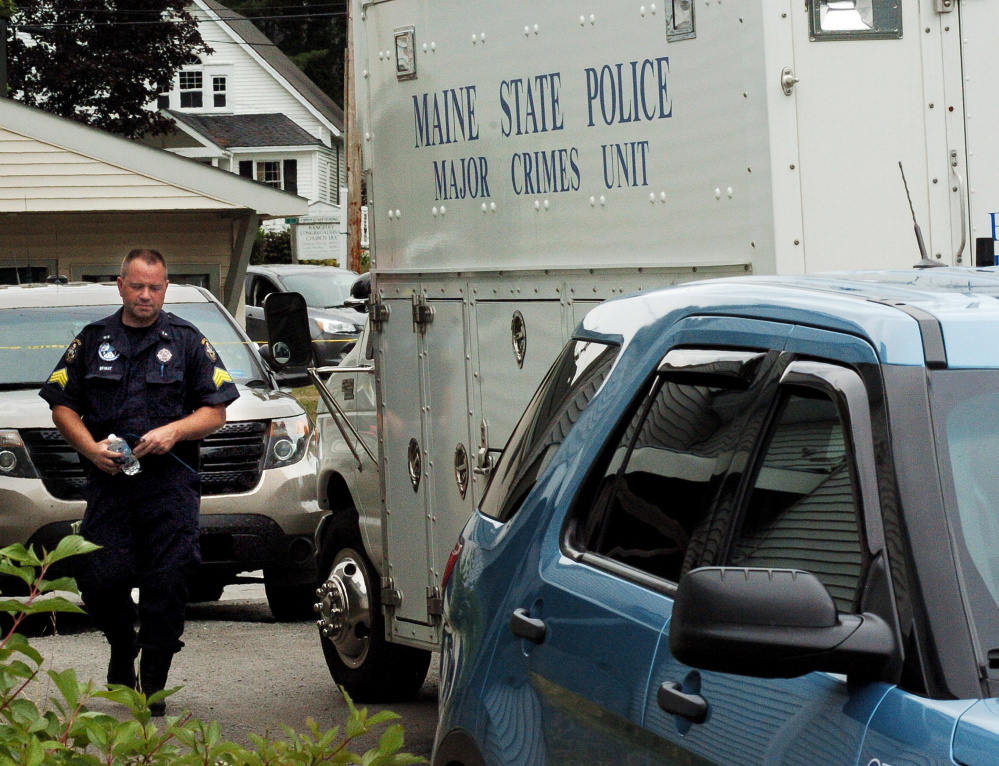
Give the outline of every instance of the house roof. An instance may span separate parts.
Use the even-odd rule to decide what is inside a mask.
[[[307,200],[180,156],[102,131],[8,99],[0,99],[0,212],[179,211],[202,210],[234,211],[251,209],[264,217],[304,216],[308,209]]]
[[[305,98],[308,103],[312,106],[339,131],[343,132],[344,120],[343,110],[307,76],[265,35],[248,19],[214,0],[196,0],[201,4],[216,14],[221,22],[234,34],[248,44],[253,52],[261,58]]]
[[[172,110],[166,110],[171,117],[187,126],[222,149],[238,148],[321,145],[321,141],[299,126],[284,114],[210,115],[190,114]]]

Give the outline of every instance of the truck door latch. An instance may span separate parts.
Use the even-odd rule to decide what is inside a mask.
[[[434,315],[434,308],[427,303],[426,297],[422,294],[414,294],[412,300],[412,313],[414,332],[425,332],[427,326],[433,321]]]
[[[480,424],[480,444],[476,458],[476,464],[472,470],[474,474],[484,476],[489,476],[493,467],[492,457],[489,452],[488,427],[487,421],[483,419]]]
[[[427,586],[427,609],[428,615],[439,618],[443,613],[443,601],[440,586]]]
[[[787,96],[791,96],[793,91],[794,86],[798,81],[790,67],[785,67],[782,71],[780,80],[783,93]]]
[[[388,306],[382,301],[380,296],[378,296],[373,293],[370,300],[368,311],[370,320],[375,326],[380,331],[382,324],[389,320],[390,310]]]
[[[401,606],[403,597],[402,592],[394,587],[394,582],[392,578],[382,578],[381,601],[383,606],[387,608],[395,609]]]

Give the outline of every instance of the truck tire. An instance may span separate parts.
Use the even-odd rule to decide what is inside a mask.
[[[314,585],[279,585],[269,582],[265,571],[264,583],[265,594],[270,610],[275,619],[280,622],[298,622],[315,618],[314,605],[316,601],[315,589]]]
[[[318,622],[322,649],[333,680],[345,689],[353,700],[363,702],[396,702],[411,699],[423,685],[431,658],[431,652],[391,643],[385,640],[385,627],[380,598],[380,578],[365,552],[358,526],[356,510],[336,515],[329,527],[318,552],[320,578],[318,596],[321,609]]]

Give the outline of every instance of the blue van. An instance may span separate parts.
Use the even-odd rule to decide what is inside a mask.
[[[604,764],[915,766],[999,764],[999,302],[999,272],[941,268],[922,271],[836,274],[809,278],[752,277],[701,282],[608,302],[589,312],[528,406],[447,564],[439,726],[433,760],[438,766]]]

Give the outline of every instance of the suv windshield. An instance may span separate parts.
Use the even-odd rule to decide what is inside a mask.
[[[999,549],[995,543],[999,538],[999,475],[992,458],[999,453],[999,370],[940,370],[932,374],[930,387],[934,426],[938,441],[937,452],[951,524],[955,534],[968,601],[982,652],[999,649]]]
[[[350,295],[350,288],[359,276],[351,272],[334,271],[330,273],[325,273],[318,271],[311,271],[307,273],[282,275],[281,280],[286,289],[291,292],[298,292],[303,295],[308,306],[316,308],[326,308],[342,306]]]
[[[40,388],[55,367],[61,355],[76,335],[89,323],[115,313],[117,305],[59,306],[39,308],[0,309],[0,388]],[[196,325],[217,350],[235,382],[266,381],[267,377],[252,352],[247,346],[248,342],[237,330],[216,304],[210,302],[166,304],[164,309]]]

